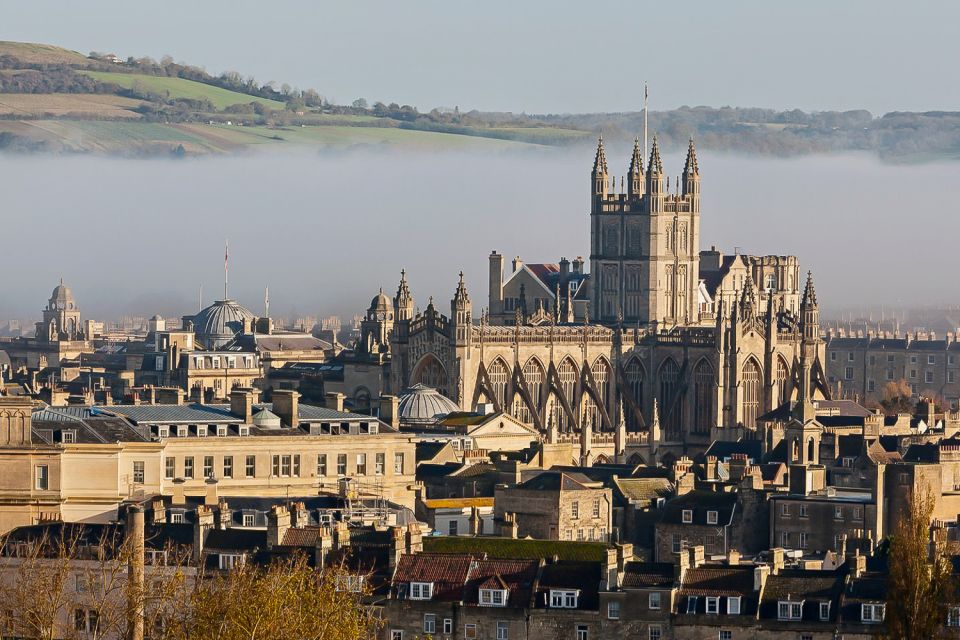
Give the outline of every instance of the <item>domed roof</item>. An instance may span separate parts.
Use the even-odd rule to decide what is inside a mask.
[[[216,349],[224,345],[244,330],[244,320],[254,319],[254,314],[234,300],[219,300],[202,310],[193,317],[193,325],[196,336],[208,349]]]
[[[403,392],[398,399],[398,416],[401,424],[431,424],[436,422],[452,412],[460,411],[458,405],[435,389],[422,384],[416,384]]]
[[[52,292],[49,302],[51,308],[59,308],[64,309],[69,308],[73,308],[74,298],[71,289],[64,284],[62,278],[59,283]]]
[[[252,415],[252,421],[254,425],[262,428],[277,429],[281,428],[281,418],[269,410],[265,406]]]
[[[371,301],[370,309],[374,311],[387,311],[391,309],[391,302],[388,296],[383,292],[382,287],[378,293]]]

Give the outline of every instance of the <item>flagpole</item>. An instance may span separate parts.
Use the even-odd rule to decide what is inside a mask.
[[[646,81],[644,87],[644,158],[647,159],[648,147],[648,89]]]
[[[228,300],[228,265],[229,247],[228,240],[225,240],[225,250],[224,273],[224,300]]]

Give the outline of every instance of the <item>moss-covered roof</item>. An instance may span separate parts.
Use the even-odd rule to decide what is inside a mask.
[[[557,557],[561,560],[574,561],[606,561],[606,543],[592,542],[517,539],[493,537],[461,537],[455,536],[447,537],[440,536],[423,538],[424,551],[432,553],[485,553],[491,558],[516,559],[532,559]]]

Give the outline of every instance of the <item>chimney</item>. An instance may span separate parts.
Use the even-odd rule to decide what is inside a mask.
[[[518,271],[523,266],[523,262],[519,256],[516,256],[512,262],[512,268],[514,273]]]
[[[287,427],[295,427],[299,426],[298,402],[300,395],[297,391],[289,390],[274,390],[272,393],[273,405],[273,412],[280,418],[282,426]]]
[[[690,554],[682,550],[680,553],[676,555],[674,570],[675,582],[679,583],[682,582],[685,572],[690,566]]]
[[[344,401],[345,397],[344,394],[337,392],[327,392],[325,395],[325,407],[328,409],[340,412],[344,412]]]
[[[131,587],[128,591],[127,600],[129,636],[130,640],[143,640],[144,636],[145,561],[145,526],[143,509],[138,505],[129,505],[127,509],[125,535],[130,557],[128,564],[128,577]]]
[[[151,502],[151,522],[154,524],[162,524],[166,522],[166,509],[164,501],[161,497],[155,497]]]
[[[216,517],[216,528],[223,530],[229,528],[232,521],[232,514],[228,502],[222,499],[221,499],[217,506]]]
[[[491,314],[497,314],[502,312],[503,294],[503,269],[504,261],[503,256],[495,251],[492,251],[489,257],[489,301]]]
[[[193,558],[195,562],[200,562],[203,556],[205,541],[209,530],[213,527],[214,519],[213,513],[211,509],[204,505],[198,505],[196,512],[196,519],[194,525]]]
[[[570,275],[570,262],[566,257],[562,257],[559,264],[559,275],[561,283],[565,283]]]
[[[399,410],[398,405],[399,401],[397,396],[393,395],[381,395],[380,401],[379,419],[392,427],[399,428]]]
[[[237,387],[230,392],[230,411],[232,415],[243,420],[243,424],[247,425],[252,424],[254,397],[253,389],[249,388]]]
[[[851,560],[851,565],[850,569],[853,579],[857,579],[861,577],[866,570],[866,556],[859,553],[861,552],[857,548]]]
[[[184,390],[172,387],[158,387],[156,388],[150,388],[153,397],[150,403],[151,404],[184,405]]]
[[[772,570],[775,575],[784,569],[785,563],[785,553],[784,549],[779,547],[771,549],[771,558]]]
[[[731,548],[728,552],[727,559],[727,564],[730,566],[738,566],[740,563],[741,556],[740,552],[735,549]]]
[[[218,479],[211,477],[205,480],[206,490],[204,501],[204,504],[209,507],[217,506],[219,502],[218,495]]]
[[[604,578],[604,584],[601,588],[604,590],[614,590],[619,587],[619,575],[618,571],[619,565],[618,558],[619,554],[618,549],[609,546],[606,550],[606,562]]]
[[[174,505],[186,505],[186,500],[184,490],[184,486],[185,480],[182,478],[177,478],[173,480],[173,490],[171,504]]]
[[[701,566],[705,563],[705,547],[702,545],[698,545],[687,548],[690,557],[689,566],[692,568],[697,568]]]
[[[583,274],[584,260],[581,256],[577,256],[572,264],[573,272],[577,274]]]
[[[290,512],[285,505],[274,505],[268,515],[267,538],[267,544],[268,548],[279,546],[282,542],[286,532],[290,527],[291,523],[291,517]]]
[[[395,526],[390,528],[391,538],[391,545],[388,564],[391,574],[392,574],[405,550],[406,542],[406,534],[403,528],[399,526]]]
[[[309,512],[306,507],[304,502],[300,501],[291,504],[291,526],[295,528],[303,528],[309,526]]]
[[[471,536],[477,536],[482,534],[482,521],[479,512],[479,508],[475,506],[472,506],[469,521],[469,532]]]
[[[335,526],[333,533],[334,534],[333,547],[336,550],[348,549],[350,545],[350,531],[346,522],[338,521]]]
[[[318,567],[323,567],[330,552],[331,552],[333,544],[333,537],[328,527],[320,527],[315,548],[315,565]]]
[[[770,574],[770,566],[765,564],[756,565],[754,569],[754,591],[759,592],[763,590],[766,581]]]

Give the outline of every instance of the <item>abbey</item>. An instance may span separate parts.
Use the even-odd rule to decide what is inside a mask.
[[[487,402],[537,429],[550,441],[580,443],[580,462],[593,460],[652,461],[659,456],[701,449],[715,439],[757,436],[757,417],[781,405],[830,396],[823,371],[818,305],[811,276],[803,280],[796,256],[724,255],[715,249],[700,251],[700,168],[692,140],[682,173],[671,193],[655,138],[645,168],[639,143],[635,144],[627,175],[620,182],[609,172],[602,139],[598,145],[590,182],[590,273],[585,273],[583,259],[527,265],[517,258],[505,280],[503,256],[491,253],[487,310],[477,317],[461,273],[447,316],[431,300],[422,313],[414,314],[414,301],[404,274],[390,310],[370,310],[368,317],[384,317],[391,327],[365,326],[364,332],[384,349],[389,335],[390,368],[389,387],[394,393],[418,383],[437,388],[466,411]]]

